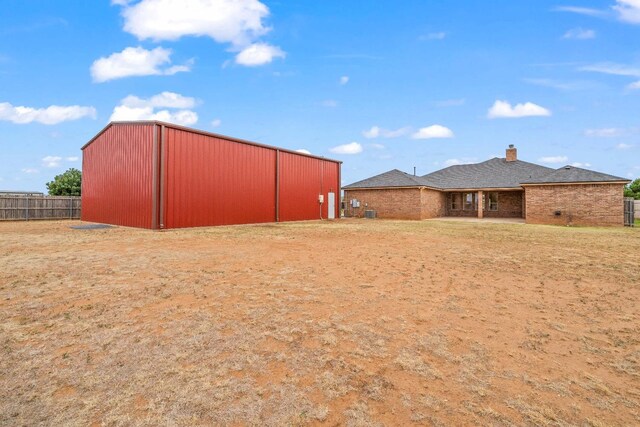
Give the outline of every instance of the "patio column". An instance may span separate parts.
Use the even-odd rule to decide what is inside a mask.
[[[483,218],[483,199],[482,201],[483,195],[483,191],[478,191],[477,196],[478,216],[479,220]]]

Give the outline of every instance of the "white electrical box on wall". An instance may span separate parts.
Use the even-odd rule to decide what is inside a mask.
[[[320,194],[318,198],[318,200],[320,204],[324,203],[324,195],[322,194]]]
[[[351,207],[354,208],[359,208],[360,206],[360,202],[356,199],[352,199],[351,202]]]

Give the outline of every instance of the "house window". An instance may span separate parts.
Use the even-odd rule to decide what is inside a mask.
[[[459,193],[452,193],[451,196],[451,210],[459,210],[461,207],[461,194]]]
[[[498,193],[496,192],[489,192],[488,195],[489,205],[488,203],[489,211],[497,211],[498,209]]]
[[[476,202],[476,193],[464,193],[463,200],[464,198],[463,210],[475,210]]]

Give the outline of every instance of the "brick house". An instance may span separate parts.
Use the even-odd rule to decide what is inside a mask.
[[[571,166],[554,169],[517,159],[517,150],[511,145],[506,151],[506,158],[494,158],[481,163],[451,166],[423,176],[411,175],[395,169],[344,187],[345,216],[360,217],[368,210],[373,210],[379,218],[420,220],[438,217],[523,218],[527,223],[569,225],[624,226],[623,188],[629,181],[623,178]]]

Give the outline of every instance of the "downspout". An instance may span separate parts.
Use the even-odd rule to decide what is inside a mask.
[[[342,202],[341,175],[341,163],[337,163],[338,171],[337,188],[338,188],[337,195],[338,202],[337,205],[337,213],[336,218],[341,219],[342,205],[343,200]]]
[[[276,184],[275,195],[275,221],[278,222],[280,221],[279,217],[279,213],[280,183],[280,166],[279,162],[280,156],[280,150],[276,148],[276,179],[275,186]]]
[[[152,170],[152,224],[151,228],[156,231],[159,227],[158,218],[159,206],[158,201],[159,203],[159,169],[158,136],[158,126],[154,124],[153,129],[152,161],[153,172]]]
[[[159,229],[165,229],[165,195],[166,187],[165,189],[166,166],[165,146],[166,144],[166,129],[164,125],[161,125],[159,153],[159,223]]]

